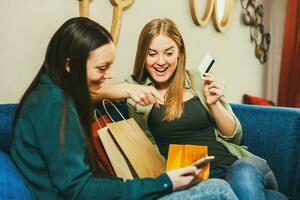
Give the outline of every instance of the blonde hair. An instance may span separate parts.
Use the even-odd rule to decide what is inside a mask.
[[[179,51],[179,55],[176,69],[170,79],[168,89],[166,93],[165,100],[165,104],[166,112],[163,121],[172,121],[176,119],[180,118],[183,111],[183,105],[184,83],[184,78],[186,61],[186,57],[185,46],[182,37],[177,27],[173,21],[169,19],[154,19],[146,24],[142,30],[139,38],[136,55],[132,78],[141,84],[149,75],[145,67],[146,59],[152,40],[159,35],[163,35],[168,37],[173,40],[176,44]]]

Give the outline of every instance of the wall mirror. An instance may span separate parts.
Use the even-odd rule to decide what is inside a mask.
[[[233,0],[209,0],[205,1],[201,0],[191,0],[189,1],[190,5],[190,9],[192,18],[195,24],[199,26],[203,26],[206,25],[210,18],[212,17],[214,25],[217,31],[222,32],[224,32],[228,27],[230,23],[232,13],[233,5]]]
[[[215,26],[215,27],[218,31],[223,32],[227,29],[230,23],[232,11],[233,5],[233,0],[215,0],[214,7],[213,18],[213,22]]]
[[[191,14],[193,20],[196,25],[201,26],[202,26],[206,25],[210,18],[214,7],[214,0],[202,1],[204,0],[190,0],[189,2]]]

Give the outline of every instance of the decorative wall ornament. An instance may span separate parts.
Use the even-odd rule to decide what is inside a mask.
[[[231,19],[233,4],[233,0],[207,0],[206,3],[202,0],[189,0],[189,5],[192,18],[194,22],[197,26],[202,26],[206,25],[209,20],[212,16],[213,23],[217,31],[222,32],[224,32],[229,26]],[[203,16],[199,16],[198,10],[199,6],[204,6],[206,5],[205,11]]]
[[[81,17],[89,17],[89,9],[90,1],[93,1],[91,0],[78,0],[79,2],[79,13]]]
[[[127,8],[132,4],[134,0],[110,0],[111,3],[113,7],[113,11],[111,27],[110,33],[111,32],[113,39],[114,37],[114,42],[117,44],[119,37],[123,11]],[[89,17],[89,7],[92,0],[78,0],[79,2],[79,10],[80,16],[85,17]]]
[[[255,6],[255,0],[241,0],[241,5],[243,9],[243,16],[244,24],[248,26],[250,26],[250,36],[252,43],[254,40],[255,44],[255,55],[259,60],[261,64],[265,63],[267,60],[267,55],[269,48],[269,46],[271,41],[271,37],[270,33],[265,33],[264,30],[264,25],[262,24],[263,20],[263,6],[264,5],[260,4],[257,6]]]

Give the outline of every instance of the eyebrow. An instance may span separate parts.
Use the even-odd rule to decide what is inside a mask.
[[[108,65],[112,65],[114,63],[112,62],[102,62],[104,63],[97,64],[96,67],[102,67]]]
[[[175,47],[176,46],[172,46],[168,48],[164,51],[167,51]],[[157,50],[152,49],[149,47],[149,50],[157,52],[155,51]]]

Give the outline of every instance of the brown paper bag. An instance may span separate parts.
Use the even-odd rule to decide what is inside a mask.
[[[125,119],[118,110],[117,110],[124,120],[107,124],[107,129],[100,129],[98,132],[103,145],[110,160],[117,176],[126,179],[130,178],[129,171],[132,177],[144,178],[145,177],[156,177],[160,175],[165,172],[165,160],[159,152],[150,141],[136,122],[133,118],[129,119]],[[104,99],[103,105],[109,117],[110,115],[105,106],[105,102],[109,102],[111,104],[117,109],[110,101]],[[127,163],[125,165],[124,159]],[[114,120],[110,117],[112,121]],[[127,167],[124,166],[127,164]],[[119,171],[123,170],[123,172]]]
[[[138,178],[134,170],[124,155],[124,154],[110,133],[107,127],[103,128],[102,128],[97,131],[99,135],[100,139],[109,158],[111,164],[117,177],[123,178],[125,180],[129,179]]]

